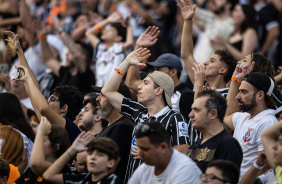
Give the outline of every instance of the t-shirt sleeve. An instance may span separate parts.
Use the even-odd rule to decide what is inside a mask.
[[[132,101],[127,98],[124,97],[122,102],[121,109],[121,114],[122,114],[136,123],[137,120],[139,116],[140,112],[145,111],[146,111],[146,107],[135,101]]]
[[[236,127],[239,116],[239,113],[235,113],[234,115],[233,113],[232,120],[232,121],[234,128]]]
[[[180,145],[185,144],[189,144],[188,128],[187,123],[182,115],[176,113],[175,115],[171,117],[170,122],[170,128],[171,142],[172,146]]]
[[[225,138],[222,142],[218,147],[216,150],[215,158],[213,158],[217,160],[219,159],[226,160],[230,161],[234,163],[240,168],[242,162],[243,156],[242,150],[240,145],[239,144],[237,140],[230,136],[229,138]]]
[[[262,131],[274,125],[275,123],[271,121],[269,121],[264,123],[260,126],[259,126],[256,134],[257,146],[258,151],[263,151],[264,149],[261,138],[261,135]]]

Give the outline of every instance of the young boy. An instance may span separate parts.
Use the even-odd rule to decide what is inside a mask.
[[[66,184],[70,183],[89,184],[97,183],[102,184],[116,184],[120,183],[119,180],[115,174],[109,174],[109,170],[115,165],[115,162],[118,157],[118,145],[114,141],[109,138],[105,137],[101,138],[93,139],[93,134],[90,132],[82,132],[77,138],[69,149],[58,159],[53,163],[43,175],[43,178],[47,181],[51,183]],[[68,160],[78,153],[87,150],[87,168],[90,173],[76,174],[72,174],[66,173],[60,174],[60,170],[67,164]]]
[[[112,73],[113,69],[118,67],[120,63],[124,60],[126,56],[126,52],[132,48],[133,44],[133,36],[131,27],[128,20],[126,29],[123,25],[124,21],[120,12],[115,12],[109,16],[104,20],[98,24],[94,26],[86,32],[86,36],[90,41],[91,45],[95,48],[95,69],[94,73],[96,73],[96,86],[103,86],[109,78]],[[102,42],[98,37],[98,33],[102,32],[101,36]]]

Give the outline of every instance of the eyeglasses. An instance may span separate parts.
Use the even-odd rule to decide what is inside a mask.
[[[205,174],[201,174],[200,177],[201,180],[205,182],[210,182],[215,179],[216,179],[224,183],[225,183],[229,182],[216,176],[212,174],[207,174],[209,175]]]
[[[53,96],[50,96],[47,101],[48,103],[51,102],[57,101],[61,102],[61,101]]]

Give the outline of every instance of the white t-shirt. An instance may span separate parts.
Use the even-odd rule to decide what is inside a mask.
[[[196,184],[200,183],[200,176],[202,173],[198,167],[191,158],[190,158],[184,154],[181,153],[174,149],[173,148],[173,153],[171,157],[170,161],[165,170],[163,173],[157,176],[155,174],[155,167],[153,166],[147,165],[144,163],[136,169],[129,181],[129,184],[184,184]]]
[[[271,109],[269,109],[261,112],[251,119],[249,119],[250,115],[249,113],[245,112],[244,113],[238,112],[233,115],[232,120],[235,129],[234,132],[233,137],[237,139],[237,140],[241,146],[243,151],[243,159],[240,170],[240,179],[241,179],[243,175],[247,172],[254,163],[256,160],[258,156],[258,152],[264,150],[263,145],[261,139],[261,134],[263,130],[277,123],[278,120],[276,119],[275,115],[275,111]]]
[[[32,105],[29,97],[25,98],[20,100],[20,101],[26,108],[34,110],[33,106]]]
[[[273,168],[269,170],[265,173],[259,176],[259,178],[262,184],[274,184],[275,182],[275,175],[274,170]]]

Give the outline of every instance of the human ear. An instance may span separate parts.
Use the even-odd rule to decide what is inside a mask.
[[[68,105],[67,104],[63,104],[65,105],[61,108],[60,112],[63,113],[68,111]]]

